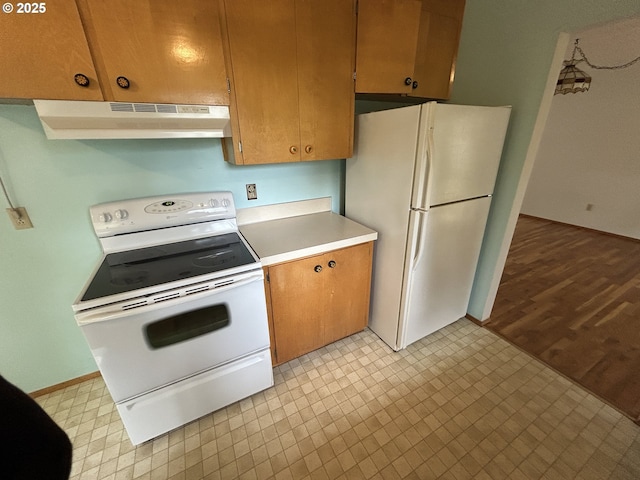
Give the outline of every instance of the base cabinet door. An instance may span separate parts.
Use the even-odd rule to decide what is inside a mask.
[[[271,333],[272,356],[274,364],[280,364],[310,352],[328,344],[364,329],[368,322],[373,244],[370,242],[294,261],[274,265],[267,267],[266,285]]]

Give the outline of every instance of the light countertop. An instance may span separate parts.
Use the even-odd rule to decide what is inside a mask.
[[[240,231],[259,257],[263,266],[289,261],[334,250],[372,241],[377,239],[377,232],[345,217],[330,211],[323,211],[315,212],[311,210],[304,214],[273,219],[240,225]]]

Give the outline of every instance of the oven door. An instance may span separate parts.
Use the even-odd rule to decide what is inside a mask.
[[[233,282],[223,282],[213,289],[174,298],[172,292],[163,292],[162,297],[170,299],[123,311],[120,303],[77,314],[77,319],[114,401],[120,402],[153,390],[269,347],[269,337],[262,269],[232,277]]]

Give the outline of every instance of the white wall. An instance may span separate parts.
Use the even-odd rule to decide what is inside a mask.
[[[593,78],[589,92],[553,96],[551,108],[522,207],[522,213],[640,239],[640,61],[626,69],[610,70],[593,69],[581,61],[577,66]],[[573,35],[565,59],[571,58],[575,38],[580,38],[579,44],[593,65],[615,65],[625,63],[640,55],[640,16],[583,30]],[[591,211],[587,210],[587,204],[593,205]]]

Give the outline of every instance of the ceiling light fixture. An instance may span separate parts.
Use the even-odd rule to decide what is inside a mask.
[[[571,58],[572,59],[563,61],[564,66],[561,71],[556,85],[555,94],[564,94],[588,91],[591,83],[591,77],[586,73],[575,66],[580,62],[584,62],[593,69],[605,69],[610,70],[626,68],[634,64],[640,60],[640,56],[624,64],[609,66],[595,65],[590,62],[582,49],[579,45],[579,39],[576,38]],[[581,58],[575,58],[577,52]]]

